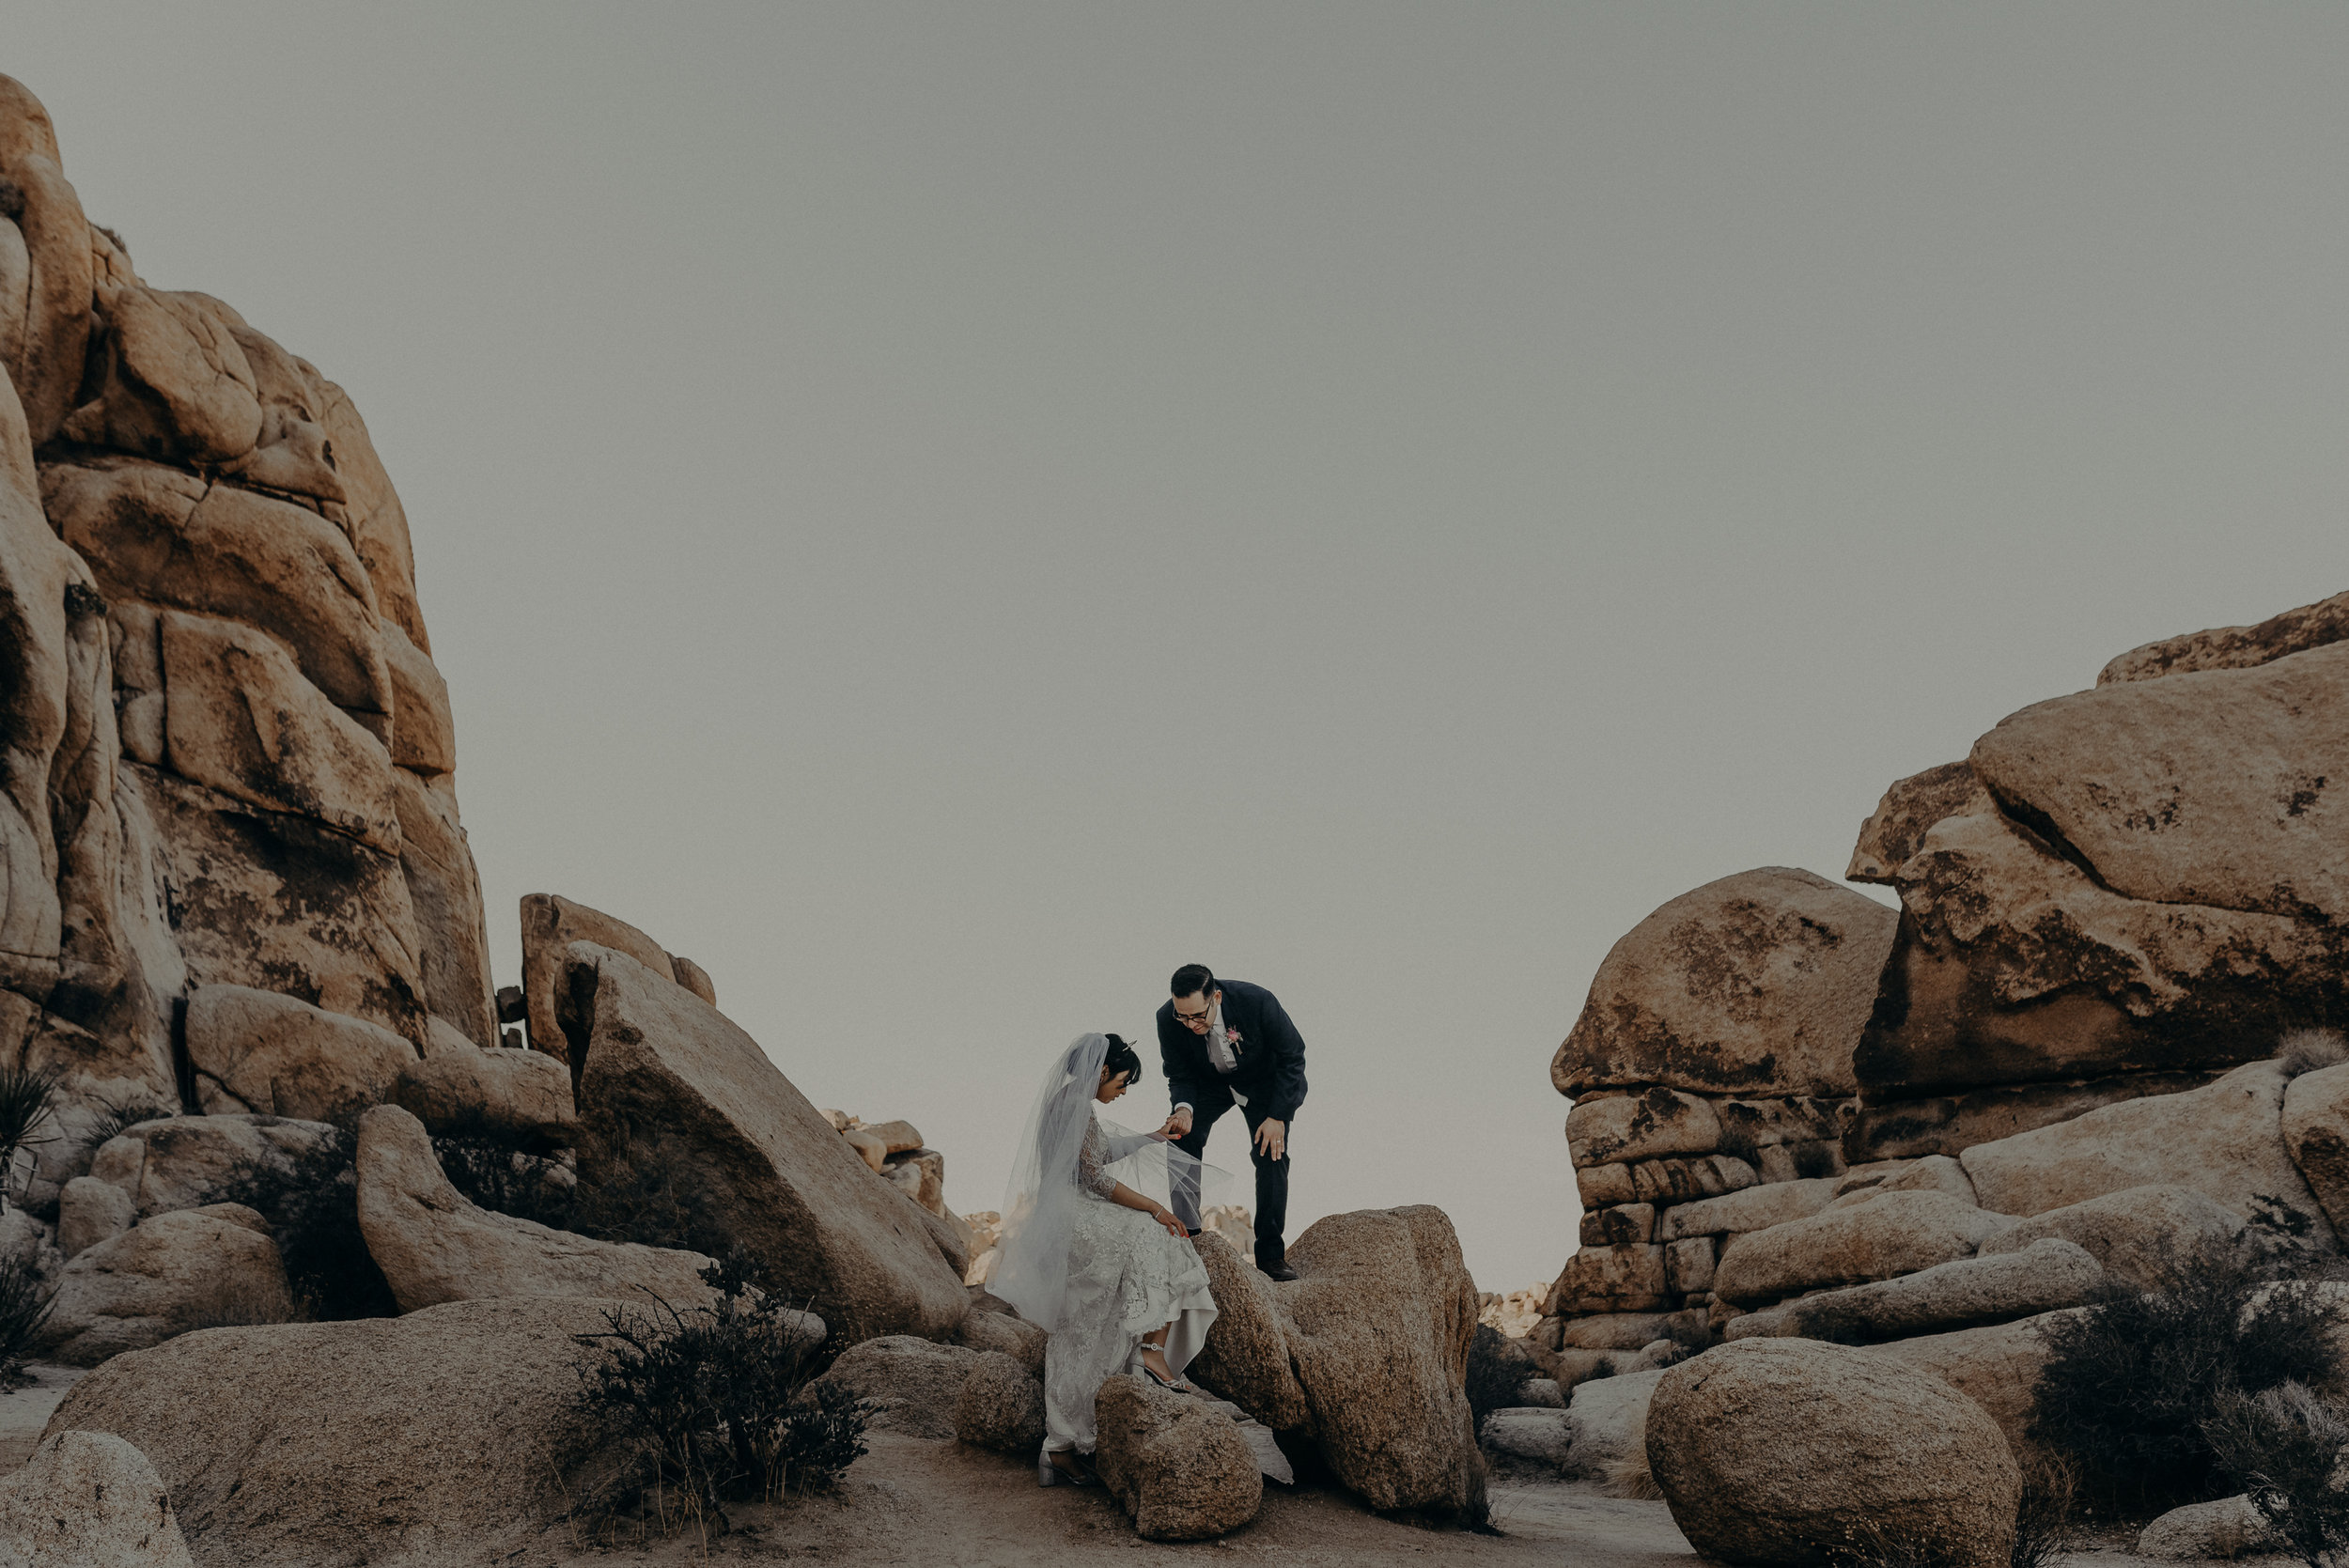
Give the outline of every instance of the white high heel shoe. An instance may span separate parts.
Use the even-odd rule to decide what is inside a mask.
[[[1037,1464],[1038,1484],[1045,1487],[1056,1485],[1089,1486],[1098,1484],[1095,1478],[1081,1470],[1066,1470],[1053,1464],[1048,1452],[1040,1452]]]

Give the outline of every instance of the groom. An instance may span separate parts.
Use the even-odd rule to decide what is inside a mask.
[[[1174,1109],[1160,1131],[1195,1158],[1202,1155],[1213,1123],[1237,1103],[1250,1129],[1255,1175],[1255,1262],[1266,1276],[1283,1281],[1298,1277],[1285,1265],[1283,1234],[1289,1168],[1285,1146],[1288,1126],[1306,1094],[1303,1041],[1275,996],[1261,986],[1239,981],[1218,981],[1205,965],[1179,968],[1171,978],[1172,998],[1156,1013],[1162,1063]],[[1200,1221],[1196,1187],[1177,1183],[1173,1205],[1177,1218],[1196,1236]]]

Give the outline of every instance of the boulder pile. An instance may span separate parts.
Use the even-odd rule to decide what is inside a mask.
[[[1702,1491],[1722,1522],[1795,1506],[1752,1490],[1810,1425],[1776,1421],[1750,1455],[1702,1433],[1701,1388],[1758,1409],[1802,1382],[1872,1384],[1889,1359],[1965,1394],[2003,1439],[2002,1458],[2032,1456],[2030,1392],[2044,1351],[2036,1328],[2094,1298],[2108,1281],[2151,1285],[2168,1266],[2260,1226],[2325,1257],[2339,1251],[2349,1209],[2349,1046],[2323,1026],[2349,1017],[2349,827],[2337,783],[2349,776],[2349,593],[2260,624],[2170,639],[2114,659],[2093,689],[2025,708],[1977,740],[1967,758],[1894,783],[1862,828],[1846,877],[1894,889],[1893,908],[1805,872],[1772,867],[1721,879],[1667,903],[1614,945],[1552,1064],[1581,1201],[1581,1244],[1549,1290],[1528,1347],[1565,1386],[1668,1335],[1685,1356],[1641,1422],[1656,1480],[1676,1505]],[[1494,1417],[1487,1438],[1589,1468],[1604,1440],[1573,1458],[1580,1432],[1606,1434],[1618,1378],[1580,1384],[1565,1412],[1523,1409]],[[1781,1529],[1774,1546],[1681,1520],[1701,1552],[1757,1563],[1835,1550],[1837,1521]],[[2002,1556],[1993,1536],[1944,1520],[1928,1527]],[[1797,1359],[1836,1357],[1834,1376]],[[1739,1367],[1768,1373],[1746,1390]]]

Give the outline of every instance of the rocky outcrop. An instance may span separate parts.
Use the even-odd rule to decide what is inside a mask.
[[[1798,1337],[1845,1343],[1873,1343],[2006,1322],[2087,1303],[2102,1286],[2105,1275],[2092,1257],[2075,1242],[2046,1236],[2015,1252],[1961,1259],[1873,1283],[1819,1292],[1728,1321],[1724,1338]]]
[[[1926,831],[1965,807],[1976,792],[1978,783],[1969,764],[1964,761],[1941,765],[1895,782],[1888,788],[1874,814],[1863,824],[1845,875],[1846,880],[1890,885],[1896,883],[1898,868],[1918,852]]]
[[[410,1312],[452,1301],[504,1297],[659,1298],[678,1309],[713,1303],[718,1294],[700,1276],[714,1261],[699,1253],[599,1240],[477,1207],[458,1192],[443,1174],[423,1124],[398,1106],[379,1106],[361,1118],[357,1148],[357,1219],[369,1254],[381,1271],[401,1312]],[[824,1329],[810,1318],[812,1338],[820,1343]]]
[[[1008,1312],[989,1311],[976,1301],[956,1330],[956,1343],[969,1349],[1004,1353],[1026,1369],[1031,1377],[1041,1377],[1049,1336],[1046,1331]]]
[[[2188,1187],[2151,1185],[2128,1188],[2026,1218],[1981,1246],[1983,1257],[2021,1251],[2048,1237],[2061,1238],[2084,1249],[2112,1280],[2137,1288],[2158,1289],[2169,1283],[2179,1266],[2192,1266],[2197,1258],[2230,1248],[2246,1230],[2243,1218],[2216,1200]]]
[[[2280,1063],[2261,1061],[2240,1067],[2201,1090],[2108,1106],[2066,1123],[1972,1147],[1960,1157],[1985,1207],[2005,1214],[2030,1216],[2155,1183],[2186,1187],[2203,1194],[2248,1221],[2273,1203],[2307,1221],[2313,1244],[2328,1252],[2336,1248],[2331,1226],[2291,1156],[2281,1126],[2288,1079]]]
[[[1870,1347],[1873,1352],[1938,1378],[1972,1401],[1998,1424],[2019,1466],[2053,1458],[2031,1433],[2038,1414],[2037,1389],[2050,1354],[2046,1330],[2079,1312],[2077,1308],[2008,1323],[1905,1339]]]
[[[966,1381],[990,1363],[990,1354],[903,1334],[865,1340],[842,1354],[817,1381],[839,1388],[866,1402],[871,1428],[934,1439],[957,1436],[958,1403]]]
[[[163,1480],[198,1560],[259,1568],[305,1568],[322,1561],[481,1561],[521,1548],[568,1505],[567,1483],[590,1491],[601,1460],[575,1414],[581,1335],[606,1330],[605,1312],[643,1309],[616,1301],[528,1299],[457,1302],[400,1318],[226,1329],[180,1339],[112,1360],[73,1387],[49,1423],[48,1436],[70,1430],[108,1433],[138,1444]]]
[[[552,893],[525,894],[521,903],[522,958],[522,990],[529,1047],[569,1063],[577,1076],[574,1046],[558,1020],[557,988],[568,946],[582,941],[628,955],[665,981],[676,983],[676,969],[669,955],[649,937],[636,927],[599,910]]]
[[[39,1336],[47,1357],[67,1365],[89,1366],[198,1328],[235,1324],[283,1322],[292,1314],[292,1302],[280,1253],[262,1216],[240,1204],[223,1203],[161,1214],[78,1252],[65,1266],[50,1314]]]
[[[42,1437],[23,1468],[0,1483],[0,1561],[28,1564],[78,1564],[92,1568],[194,1568],[165,1488],[144,1454],[130,1443],[110,1434],[63,1430]]]
[[[1569,1478],[1604,1478],[1610,1467],[1643,1452],[1652,1399],[1664,1374],[1659,1369],[1626,1372],[1577,1385],[1566,1407],[1567,1450],[1561,1463],[1562,1473]]]
[[[41,106],[19,83],[0,85],[0,1064],[43,1068],[60,1078],[59,1125],[23,1196],[45,1209],[86,1166],[86,1127],[126,1103],[178,1108],[174,1012],[216,987],[266,992],[420,1046],[435,1015],[485,1045],[491,1037],[483,909],[454,800],[454,734],[415,594],[406,520],[361,420],[343,391],[210,296],[151,288],[111,238],[86,219]],[[197,1076],[195,1108],[315,1112],[321,1063],[261,1064],[235,1040]],[[359,1069],[342,1087],[380,1095],[388,1083]]]
[[[1928,829],[1895,875],[1906,912],[1879,1004],[1854,1061],[1865,1105],[1846,1156],[1931,1147],[1947,1154],[2147,1093],[2188,1088],[2179,1075],[2218,1072],[2268,1053],[2281,1029],[2337,1010],[2342,994],[2349,862],[2327,780],[2344,776],[2343,718],[2349,717],[2349,646],[2332,643],[2256,664],[2111,684],[2022,710],[1979,739],[1968,763],[1981,786],[1965,804]]]
[[[1973,1256],[1979,1248],[2015,1221],[1936,1191],[1893,1191],[1769,1229],[1734,1236],[1723,1250],[1713,1286],[1722,1298],[1742,1305],[1774,1302],[1816,1290],[1883,1281]]]
[[[2150,643],[2110,660],[2097,677],[2099,687],[2206,670],[2253,667],[2313,648],[2349,640],[2349,592],[2286,612],[2252,626],[2216,629]]]
[[[581,1125],[580,1170],[583,1181],[611,1183],[657,1159],[707,1196],[706,1219],[761,1263],[778,1290],[815,1310],[848,1343],[902,1332],[942,1340],[968,1312],[959,1237],[874,1173],[745,1032],[693,994],[625,954],[575,942],[553,983],[564,1005],[559,1026],[571,1042]]]
[[[1869,1351],[1798,1340],[1752,1340],[1719,1347],[1663,1374],[1649,1409],[1646,1447],[1651,1470],[1681,1530],[1701,1556],[1721,1561],[1801,1568],[1870,1548],[1905,1549],[1971,1568],[2006,1568],[2021,1477],[1999,1429],[1979,1406],[1940,1380]]]
[[[1137,1534],[1145,1539],[1175,1541],[1206,1540],[1227,1533],[1252,1520],[1262,1503],[1262,1477],[1255,1454],[1232,1420],[1206,1403],[1158,1389],[1128,1374],[1108,1378],[1097,1397],[1096,1467],[1102,1481],[1133,1518]]]

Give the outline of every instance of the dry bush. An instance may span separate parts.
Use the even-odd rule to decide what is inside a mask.
[[[2032,1436],[2076,1464],[2084,1498],[2119,1514],[2147,1514],[2228,1494],[2231,1489],[2207,1428],[2229,1394],[2255,1394],[2289,1382],[2336,1387],[2342,1366],[2333,1340],[2340,1313],[2313,1281],[2274,1280],[2272,1255],[2256,1245],[2209,1246],[2164,1260],[2155,1289],[2110,1286],[2079,1315],[2060,1319],[2043,1330],[2050,1354],[2038,1385]]]
[[[2349,1543],[2349,1498],[2336,1486],[2336,1477],[2349,1451],[2349,1419],[2301,1383],[2288,1381],[2253,1395],[2231,1389],[2222,1395],[2203,1429],[2223,1470],[2247,1495],[2272,1530],[2310,1568],[2327,1568]]]
[[[28,1249],[0,1258],[0,1391],[23,1387],[28,1380],[24,1370],[37,1336],[49,1316],[55,1294],[39,1274],[35,1255]]]
[[[2024,1466],[2010,1568],[2050,1568],[2071,1550],[2074,1511],[2078,1491],[2077,1469],[2060,1456],[2049,1456]]]
[[[1655,1480],[1643,1444],[1631,1453],[1607,1462],[1604,1467],[1603,1491],[1610,1497],[1651,1501],[1664,1501],[1664,1494]]]
[[[2338,1030],[2326,1028],[2305,1028],[2286,1032],[2279,1040],[2277,1059],[2289,1077],[2295,1077],[2349,1061],[2349,1040]]]
[[[1517,1405],[1519,1388],[1540,1371],[1523,1350],[1490,1326],[1479,1324],[1475,1330],[1469,1352],[1464,1387],[1471,1411],[1472,1430],[1481,1431],[1486,1418],[1494,1410]]]
[[[359,1229],[356,1208],[355,1137],[339,1126],[332,1138],[284,1163],[241,1162],[221,1197],[257,1210],[272,1225],[300,1316],[323,1322],[398,1315],[397,1303]]]

